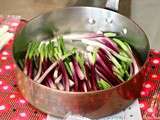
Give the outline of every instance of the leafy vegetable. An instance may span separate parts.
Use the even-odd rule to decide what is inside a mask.
[[[99,33],[75,34],[67,35],[55,37],[47,41],[34,41],[30,42],[27,49],[26,54],[25,60],[19,60],[19,63],[24,70],[24,73],[36,82],[39,83],[43,83],[47,86],[53,89],[78,92],[85,92],[102,89],[102,90],[107,89],[122,83],[130,79],[133,75],[137,73],[139,69],[134,55],[128,43],[124,40],[117,38],[117,33],[108,32],[106,33]],[[65,45],[65,40],[72,42],[73,41],[79,41],[83,43],[85,47],[86,51],[81,51],[77,46],[73,46],[72,50],[68,50]],[[25,62],[24,64],[21,62]]]
[[[106,82],[102,79],[98,81],[98,86],[101,88],[99,89],[103,89],[102,90],[111,88],[112,86]]]
[[[115,33],[111,32],[108,32],[104,33],[104,36],[109,37],[116,37],[118,35]]]

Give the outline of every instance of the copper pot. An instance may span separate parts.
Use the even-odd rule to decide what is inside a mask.
[[[20,90],[24,96],[33,106],[46,113],[59,117],[63,117],[69,112],[76,114],[80,114],[90,118],[98,118],[104,116],[110,115],[119,111],[125,108],[132,103],[135,98],[139,97],[141,88],[144,81],[144,78],[141,72],[143,70],[147,56],[149,48],[149,43],[147,38],[145,34],[134,22],[123,16],[113,11],[99,8],[89,7],[70,7],[72,8],[67,8],[56,11],[50,12],[37,17],[28,22],[22,31],[18,34],[14,43],[13,52],[14,50],[14,57],[16,62],[23,57],[23,54],[26,50],[29,42],[36,39],[40,40],[45,39],[52,37],[52,31],[53,27],[57,27],[60,33],[80,31],[86,32],[90,31],[95,32],[100,30],[105,31],[110,31],[117,32],[124,36],[128,38],[128,43],[133,47],[137,54],[138,60],[142,62],[142,65],[140,71],[128,81],[124,83],[107,90],[94,91],[85,93],[83,92],[70,92],[55,90],[44,86],[35,82],[24,74],[18,66],[16,68],[16,73],[18,84]],[[87,21],[92,18],[93,24]]]

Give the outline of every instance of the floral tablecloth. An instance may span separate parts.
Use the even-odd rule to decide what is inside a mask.
[[[46,120],[47,115],[46,114],[41,112],[30,105],[23,97],[17,87],[15,74],[14,69],[16,67],[12,55],[12,47],[14,39],[15,34],[18,29],[24,25],[24,22],[20,20],[20,18],[16,16],[9,16],[4,19],[4,18],[0,16],[0,30],[3,25],[9,26],[8,27],[10,28],[6,31],[9,33],[13,33],[13,37],[9,39],[0,51],[0,120]],[[141,98],[139,98],[140,108],[141,106],[141,112],[144,120],[160,120],[160,92],[159,94],[160,88],[160,52],[155,50],[151,50],[150,53],[149,58],[146,60],[148,61],[144,71],[143,72],[146,81],[143,86],[143,88],[141,92]],[[0,35],[0,45],[1,47],[2,45],[1,43],[4,43],[2,35]]]

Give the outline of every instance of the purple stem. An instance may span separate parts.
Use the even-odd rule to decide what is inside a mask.
[[[100,65],[96,65],[96,68],[101,74],[107,78],[108,79],[104,79],[107,83],[108,81],[114,86],[115,86],[121,83],[121,81],[115,76],[112,75],[114,74],[110,74],[110,72],[104,70],[104,68]],[[119,81],[120,81],[120,82],[119,83]]]
[[[42,64],[43,68],[42,66],[43,69],[43,72],[45,72],[51,64],[51,62],[47,59],[48,60],[44,60]],[[49,82],[50,84],[52,80],[53,84],[55,82],[53,76],[52,75],[53,71],[54,70],[50,71],[48,75],[46,76],[46,80],[47,80],[51,81]]]
[[[78,92],[78,75],[77,77],[75,66],[74,68],[73,63],[74,62],[70,62],[70,66],[72,73],[72,78],[74,82],[74,91],[77,92]],[[71,60],[73,61],[73,59]]]
[[[64,65],[63,61],[60,61],[60,69],[62,73],[62,81],[65,91],[69,91],[70,90],[69,81],[66,69]]]
[[[86,82],[86,81],[83,81],[82,85],[84,93],[85,92],[89,91],[88,90],[88,88]]]
[[[78,91],[80,92],[84,92],[83,86],[83,82],[85,81],[79,80],[78,83]]]
[[[91,91],[91,84],[89,80],[85,80],[86,85],[87,89],[87,91]]]
[[[27,74],[31,79],[33,78],[33,74],[32,61],[31,59],[27,58],[26,60],[24,72],[25,70]]]
[[[113,77],[112,67],[111,66],[108,67],[104,61],[102,60],[102,58],[97,54],[97,60],[96,63],[97,63],[97,65],[100,65],[109,76]],[[109,68],[110,67],[110,68]]]
[[[86,62],[84,66],[85,66],[85,70],[86,80],[86,84],[89,92],[90,91],[92,90],[90,79],[91,81],[90,75],[91,77],[90,73],[91,75],[91,71],[88,64]]]
[[[51,88],[56,89],[57,89],[56,86],[53,81],[52,77],[48,77],[47,80],[48,83]]]
[[[39,62],[39,66],[38,71],[35,77],[34,76],[34,81],[37,81],[40,76],[42,72],[42,63],[40,59]]]
[[[77,92],[78,90],[78,78],[75,72],[75,69],[73,74],[74,86],[74,91]]]
[[[96,78],[95,65],[96,64],[91,64],[91,81],[92,89],[94,90],[98,90],[97,82]]]
[[[48,87],[50,87],[49,83],[47,83],[49,82],[45,80],[44,82],[43,80],[44,85]]]
[[[100,42],[106,46],[110,48],[118,53],[119,53],[119,49],[117,45],[117,44],[114,43],[110,38],[106,37],[98,37],[94,39],[98,40],[98,42]]]
[[[99,56],[105,63],[109,68],[112,68],[113,63],[112,65],[112,63],[107,56],[106,52],[102,49],[99,49],[98,54]]]
[[[97,70],[96,71],[96,72],[99,77],[100,78],[101,78],[106,81],[106,82],[112,86],[113,85],[109,82],[111,81],[107,81],[109,80],[101,73]]]
[[[57,62],[52,63],[42,75],[37,81],[39,83],[41,83],[50,72],[58,65],[59,61],[55,61]]]
[[[72,58],[72,61],[74,68],[75,71],[80,80],[84,80],[84,75],[78,63],[75,58]]]

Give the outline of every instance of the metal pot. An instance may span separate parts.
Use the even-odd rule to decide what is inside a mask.
[[[69,92],[54,90],[39,84],[35,82],[24,74],[21,69],[17,65],[16,70],[16,74],[19,88],[23,95],[33,106],[46,113],[59,117],[63,117],[69,112],[76,114],[80,114],[90,118],[98,118],[104,116],[110,115],[119,111],[125,108],[132,103],[135,98],[139,97],[141,88],[144,81],[144,78],[141,72],[143,70],[147,56],[149,48],[149,43],[147,38],[144,32],[134,22],[123,16],[113,11],[99,8],[89,7],[71,7],[47,13],[37,17],[28,22],[22,31],[18,34],[14,43],[13,52],[14,50],[14,57],[16,62],[23,57],[24,50],[26,51],[28,43],[32,40],[38,39],[39,40],[46,39],[52,37],[52,31],[53,27],[57,27],[60,33],[72,32],[79,31],[87,32],[106,31],[111,31],[120,33],[124,37],[128,38],[128,43],[133,47],[137,54],[139,59],[143,64],[140,71],[128,81],[124,83],[107,90],[94,91],[85,93],[83,92]]]

